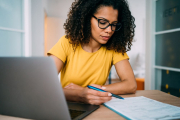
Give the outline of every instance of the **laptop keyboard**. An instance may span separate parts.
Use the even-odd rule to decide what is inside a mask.
[[[86,111],[73,110],[69,109],[70,115],[72,120],[73,119],[77,117],[86,112]]]

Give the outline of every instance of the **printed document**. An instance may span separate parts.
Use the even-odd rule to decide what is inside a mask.
[[[103,104],[107,107],[127,119],[138,120],[165,120],[180,119],[180,107],[175,106],[171,105],[156,101],[156,100],[151,99],[142,96],[138,97],[132,97],[121,99],[113,99]]]

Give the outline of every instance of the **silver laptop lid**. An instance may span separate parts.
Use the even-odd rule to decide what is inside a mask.
[[[56,67],[52,58],[48,57],[10,57],[8,58],[0,58],[0,114],[5,115],[27,118],[41,120],[70,120],[70,117],[62,88],[58,78]]]

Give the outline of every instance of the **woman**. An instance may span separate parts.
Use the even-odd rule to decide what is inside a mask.
[[[127,3],[126,0],[78,0],[72,4],[68,17],[64,26],[66,35],[61,38],[58,42],[48,53],[54,60],[57,68],[58,73],[61,72],[61,82],[67,100],[70,101],[82,102],[92,104],[98,105],[108,101],[112,98],[110,93],[118,94],[122,94],[135,93],[136,89],[136,83],[133,72],[128,60],[129,59],[126,53],[131,48],[132,42],[134,35],[134,17],[132,16]],[[116,70],[121,82],[116,83],[108,85],[104,85],[106,81],[110,71],[112,65],[115,65]],[[93,90],[86,87],[88,85],[92,85],[105,90],[109,92],[102,92]]]

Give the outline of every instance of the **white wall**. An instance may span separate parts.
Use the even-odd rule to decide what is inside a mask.
[[[65,35],[65,30],[61,28],[63,28],[63,25],[65,21],[65,19],[54,17],[47,17],[47,36],[46,34],[47,40],[47,51],[49,51],[57,42],[60,38],[61,37],[64,35]]]
[[[135,77],[145,78],[145,30],[146,12],[146,1],[144,0],[128,0],[130,9],[132,13],[132,14],[135,18],[135,24],[136,26],[135,31],[135,35],[133,45],[131,51],[128,52],[130,58],[130,62],[134,71]]]
[[[47,32],[46,30],[47,36],[46,34],[47,42],[47,51],[51,49],[62,36],[65,35],[65,31],[63,27],[64,24],[66,19],[67,19],[67,15],[69,11],[70,5],[71,7],[72,2],[74,2],[74,0],[44,0],[43,5],[45,10],[47,14]]]
[[[47,51],[51,47],[58,41],[60,37],[64,35],[64,31],[63,26],[64,23],[66,18],[67,18],[67,14],[71,5],[71,3],[75,0],[35,0],[31,0],[31,24],[32,24],[31,28],[32,38],[31,37],[32,43],[32,56],[44,56],[44,23],[45,11],[47,14],[47,25],[48,29],[47,34]]]
[[[32,36],[31,35],[32,45],[32,56],[43,56],[44,54],[44,13],[43,4],[43,0],[31,0],[31,26],[32,24],[31,28],[31,32]]]
[[[72,2],[76,1],[74,0],[44,0],[44,7],[46,10],[47,16],[50,17],[64,18],[65,20],[67,17],[67,15],[69,11],[70,5],[71,7]]]
[[[140,52],[145,53],[145,28],[146,12],[146,4],[145,0],[128,0],[130,9],[132,14],[135,18],[135,22],[136,26],[135,31],[135,36],[134,38],[135,42],[133,44],[131,53],[132,52]]]

